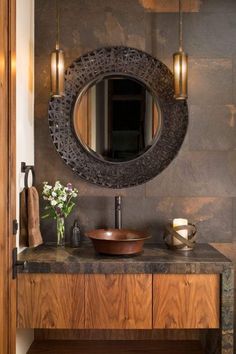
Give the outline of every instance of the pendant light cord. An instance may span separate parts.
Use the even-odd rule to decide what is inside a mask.
[[[183,19],[182,4],[182,0],[179,0],[179,51],[182,52],[183,50]]]
[[[60,24],[60,18],[59,7],[58,0],[56,0],[56,49],[59,49],[59,44],[60,36],[59,38],[60,32],[59,33]]]

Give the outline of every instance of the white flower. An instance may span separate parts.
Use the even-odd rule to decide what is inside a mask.
[[[50,209],[52,210],[54,214],[56,214],[63,211],[64,215],[67,217],[70,213],[72,209],[75,204],[72,200],[73,197],[77,197],[78,193],[78,191],[75,187],[74,190],[71,183],[69,183],[65,186],[64,186],[59,182],[61,181],[56,181],[54,185],[52,186],[47,183],[49,182],[43,182],[43,190],[42,195],[44,200],[48,202],[49,205],[45,207],[46,210]]]
[[[62,186],[60,182],[58,181],[56,181],[55,184],[54,190],[57,190],[62,188]]]

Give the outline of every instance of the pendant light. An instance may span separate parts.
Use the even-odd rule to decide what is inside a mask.
[[[60,23],[58,0],[56,2],[56,7],[57,15],[56,19],[57,25],[57,29],[56,44],[55,49],[51,54],[51,96],[56,97],[62,97],[64,94],[64,54],[63,50],[60,49],[59,42],[59,29]]]
[[[174,84],[174,89],[175,99],[180,100],[182,100],[187,99],[188,93],[187,94],[188,86],[187,88],[188,80],[188,56],[183,50],[183,19],[182,4],[182,0],[179,0],[179,51],[173,54],[173,62]]]

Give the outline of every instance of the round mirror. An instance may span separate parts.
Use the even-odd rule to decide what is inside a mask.
[[[119,162],[131,160],[142,154],[152,146],[153,142],[157,139],[161,126],[161,115],[158,103],[144,84],[140,81],[126,76],[117,75],[115,76],[107,76],[96,82],[91,86],[86,88],[78,97],[74,106],[73,115],[73,124],[76,135],[85,148],[94,153],[99,159],[115,162]]]
[[[103,187],[116,188],[124,188],[138,185],[147,182],[163,171],[171,162],[178,152],[183,142],[188,127],[188,109],[186,101],[178,101],[174,98],[173,81],[173,74],[160,60],[144,52],[134,48],[119,46],[99,48],[75,59],[65,72],[65,97],[52,97],[49,103],[49,127],[51,136],[56,149],[63,160],[79,177],[87,181]]]

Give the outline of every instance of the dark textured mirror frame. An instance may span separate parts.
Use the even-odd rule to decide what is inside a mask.
[[[61,157],[65,162],[78,176],[87,181],[104,187],[115,188],[124,188],[138,185],[146,182],[156,176],[166,168],[174,158],[182,145],[188,127],[188,110],[186,101],[178,101],[174,100],[173,81],[173,75],[166,65],[150,55],[137,49],[117,46],[98,49],[76,59],[67,69],[65,75],[65,98],[51,98],[49,105],[49,123],[50,133],[54,144]],[[100,159],[86,149],[76,136],[73,125],[73,111],[76,100],[85,87],[102,78],[114,74],[127,75],[144,83],[150,91],[153,96],[157,98],[161,113],[162,125],[159,137],[151,147],[141,155],[132,160],[123,162],[112,162]]]

